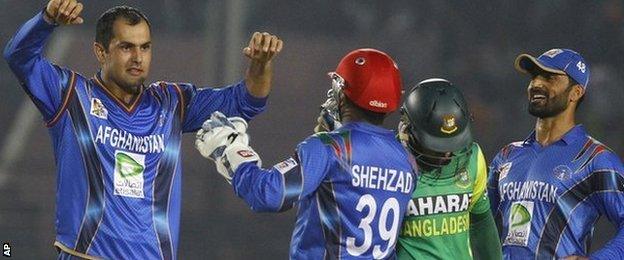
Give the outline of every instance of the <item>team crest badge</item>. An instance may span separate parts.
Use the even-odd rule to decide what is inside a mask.
[[[456,175],[456,185],[461,188],[468,188],[471,182],[470,179],[470,177],[466,168],[463,168],[459,170],[459,171]]]
[[[570,179],[570,178],[572,174],[572,170],[566,165],[559,165],[553,169],[553,175],[558,179],[563,181],[564,180]]]
[[[446,134],[451,134],[455,132],[458,128],[456,125],[456,121],[454,115],[449,114],[443,116],[443,124],[441,128],[440,127],[441,132],[445,133]]]
[[[90,114],[96,117],[103,119],[107,119],[108,113],[107,109],[104,106],[101,100],[100,100],[96,98],[92,98],[91,101],[91,105]]]

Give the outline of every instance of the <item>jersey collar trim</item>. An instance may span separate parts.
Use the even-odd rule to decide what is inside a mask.
[[[108,96],[113,100],[121,107],[125,110],[126,113],[131,114],[133,113],[137,106],[137,105],[142,98],[144,90],[144,86],[141,86],[140,92],[134,100],[132,104],[129,105],[115,96],[109,89],[105,87],[102,79],[100,73],[97,73],[93,78],[95,83],[102,89],[103,89],[107,96]]]
[[[569,145],[577,141],[582,140],[587,136],[587,132],[582,124],[577,124],[565,134],[563,136],[558,142],[562,141],[564,144]],[[534,129],[526,139],[525,137],[523,144],[528,145],[533,144],[535,141],[535,133]]]

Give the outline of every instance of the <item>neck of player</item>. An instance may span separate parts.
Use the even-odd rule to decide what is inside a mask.
[[[535,137],[538,142],[543,146],[547,146],[559,140],[569,131],[576,125],[575,120],[575,110],[574,106],[569,106],[568,108],[557,115],[552,117],[544,118],[537,118],[535,129]]]
[[[114,96],[125,104],[128,105],[132,104],[138,96],[141,91],[135,91],[128,89],[126,89],[119,85],[113,80],[112,80],[103,69],[101,72],[101,77],[105,88]]]

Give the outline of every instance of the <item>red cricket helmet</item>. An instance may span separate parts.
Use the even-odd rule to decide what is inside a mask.
[[[370,111],[382,113],[389,113],[395,111],[399,106],[402,90],[402,86],[400,72],[396,64],[390,56],[385,53],[375,49],[367,48],[352,51],[342,58],[335,71],[338,75],[344,79],[344,86],[343,91],[348,98],[359,107]]]

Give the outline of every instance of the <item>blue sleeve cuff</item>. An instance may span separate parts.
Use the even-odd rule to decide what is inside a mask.
[[[36,25],[38,27],[50,29],[53,29],[59,25],[56,23],[51,24],[47,22],[44,18],[45,12],[45,6],[35,17],[37,22]]]
[[[245,98],[250,106],[257,108],[262,108],[267,105],[266,104],[268,99],[268,96],[260,98],[252,95],[251,94],[247,88],[246,84],[244,79],[238,84],[243,87],[245,92]]]

